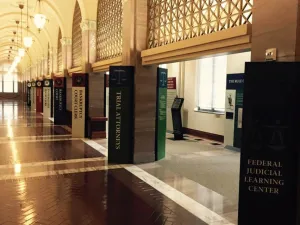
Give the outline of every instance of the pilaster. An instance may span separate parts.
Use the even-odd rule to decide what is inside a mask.
[[[86,21],[82,21],[81,25],[82,33],[82,60],[83,60],[82,64],[82,68],[83,72],[90,72],[91,66],[91,64],[95,62],[96,60],[96,35],[97,25],[96,21],[88,20],[84,20]]]
[[[135,100],[134,119],[135,117],[134,126],[134,163],[142,163],[155,161],[155,130],[156,108],[156,97],[157,75],[157,66],[148,66],[146,67],[142,66],[141,52],[147,48],[147,6],[148,0],[127,0],[123,2],[123,46],[122,59],[123,65],[130,65],[135,67]]]
[[[72,38],[63,37],[61,40],[62,48],[62,58],[63,70],[70,69],[72,66]]]

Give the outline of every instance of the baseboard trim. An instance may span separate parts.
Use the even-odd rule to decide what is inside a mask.
[[[208,139],[211,140],[218,142],[224,143],[224,136],[216,134],[214,134],[202,131],[192,129],[188,128],[185,128],[184,126],[183,131],[186,135],[187,134],[202,138]]]
[[[237,148],[232,146],[226,145],[225,148],[226,149],[233,151],[240,152],[240,148]]]

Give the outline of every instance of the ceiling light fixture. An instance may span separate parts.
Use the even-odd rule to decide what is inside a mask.
[[[37,0],[38,7],[38,11],[34,16],[34,21],[35,25],[38,29],[39,33],[44,27],[47,19],[45,15],[41,13],[41,0]]]
[[[22,26],[23,22],[22,17],[23,13],[22,15],[22,11],[24,7],[24,6],[23,4],[19,4],[19,7],[21,11],[21,26],[20,24],[21,28],[21,42],[20,44],[21,46],[18,50],[19,55],[21,58],[25,56],[25,50],[22,45],[22,39],[23,37],[22,32],[23,28]]]
[[[29,29],[29,13],[28,8],[29,8],[28,4],[28,0],[27,1],[27,33],[25,37],[23,39],[23,43],[26,48],[30,48],[32,46],[33,42],[33,40],[31,36],[29,36],[29,31],[28,33]]]

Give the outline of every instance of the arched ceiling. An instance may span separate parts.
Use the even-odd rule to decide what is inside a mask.
[[[28,54],[22,60],[20,64],[20,68],[24,69],[31,65],[35,64],[47,55],[48,44],[49,42],[51,48],[57,48],[58,29],[61,29],[63,37],[72,38],[72,25],[74,9],[76,0],[41,0],[41,12],[46,15],[49,21],[46,24],[44,29],[39,33],[34,24],[32,18],[29,18],[28,24],[30,28],[29,33],[34,38],[34,45],[28,50]],[[23,21],[22,25],[23,29],[23,36],[26,34],[27,20],[26,14],[27,10],[27,0],[1,0],[0,17],[0,61],[6,61],[9,53],[10,47],[12,44],[11,40],[14,38],[13,31],[17,31],[17,26],[15,21],[21,19],[21,11],[18,6],[20,2],[25,5],[23,12]],[[98,0],[77,0],[81,8],[83,20],[96,20],[97,14],[97,4]],[[37,11],[36,5],[38,1],[34,0],[28,0],[29,12],[29,16],[32,17]],[[21,35],[19,25],[19,40],[21,40],[20,35]]]

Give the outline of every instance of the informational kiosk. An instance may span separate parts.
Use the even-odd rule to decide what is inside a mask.
[[[299,114],[300,106],[299,102],[300,90],[300,63],[292,62],[265,62],[257,63],[254,62],[246,64],[246,70],[244,90],[243,126],[240,171],[239,211],[238,224],[245,225],[263,225],[267,224],[278,225],[295,225],[300,223],[299,219],[300,193],[299,170],[300,160],[299,162],[300,150],[299,142],[300,128],[300,119]]]
[[[36,112],[38,113],[42,113],[43,111],[43,81],[37,81],[36,84]]]
[[[124,164],[133,162],[133,140],[134,110],[134,67],[130,66],[110,66],[109,85],[109,118],[108,157],[108,163],[119,163]]]
[[[174,140],[183,140],[183,134],[182,121],[181,110],[184,100],[183,98],[175,98],[171,109],[172,114],[173,128]]]
[[[28,81],[27,84],[27,98],[26,103],[27,101],[27,106],[30,107],[31,105],[31,87],[32,85],[30,81]]]
[[[34,82],[31,82],[31,111],[35,111],[36,109],[36,81],[32,81]]]
[[[44,80],[43,95],[43,116],[46,118],[50,118],[52,114],[52,112],[51,112],[53,108],[52,105],[52,101],[53,91],[52,93],[53,80],[51,79],[46,79]]]
[[[65,125],[66,123],[66,78],[64,77],[54,77],[54,124],[57,125]]]
[[[168,73],[168,69],[158,68],[157,73],[157,102],[156,123],[156,160],[160,160],[164,158],[165,158],[166,138],[167,116],[167,93]]]
[[[72,77],[72,137],[79,138],[84,138],[88,136],[87,122],[88,116],[89,103],[88,78],[88,74],[81,74],[77,73],[79,74],[73,74]]]

